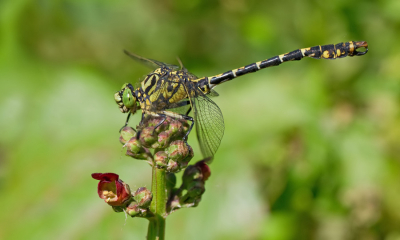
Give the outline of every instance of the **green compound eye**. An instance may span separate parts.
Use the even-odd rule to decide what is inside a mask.
[[[134,105],[136,100],[133,95],[131,90],[128,88],[126,88],[123,93],[122,100],[123,100],[123,104],[128,108],[130,108]]]

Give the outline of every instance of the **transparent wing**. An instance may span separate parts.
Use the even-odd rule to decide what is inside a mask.
[[[193,107],[196,130],[198,140],[203,157],[210,163],[213,157],[220,145],[224,132],[224,122],[222,113],[218,106],[199,89],[192,84],[188,84],[188,90],[190,93],[191,98],[190,99]]]
[[[216,90],[210,89],[210,92],[206,95],[212,97],[216,97],[220,95],[215,91]]]
[[[165,66],[175,70],[175,69],[179,69],[179,67],[175,65],[169,64],[164,63],[156,60],[150,59],[145,58],[138,55],[130,52],[126,50],[124,50],[124,53],[136,61],[152,69],[161,68],[159,67]]]
[[[191,105],[189,99],[184,99],[181,101],[176,103],[170,104],[168,110],[179,114],[186,115],[191,107]]]

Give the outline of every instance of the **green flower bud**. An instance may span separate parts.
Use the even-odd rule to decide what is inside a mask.
[[[169,160],[168,164],[167,165],[166,171],[174,173],[179,172],[181,169],[179,165],[176,161],[172,160]]]
[[[136,159],[140,159],[147,160],[152,157],[150,151],[142,146],[141,142],[134,137],[132,137],[125,145],[127,148],[126,156],[130,156]]]
[[[183,134],[183,124],[179,121],[172,121],[170,124],[168,129],[171,133],[173,135],[177,134],[178,132],[182,132]]]
[[[168,155],[169,159],[171,159],[175,161],[179,161],[184,159],[185,158],[189,155],[189,149],[184,141],[180,140],[177,140],[177,141],[172,142],[166,150],[166,152]]]
[[[190,147],[192,146],[187,145],[187,147],[189,151],[186,157],[182,159],[179,163],[181,168],[186,168],[190,161],[194,156],[194,153],[192,148]]]
[[[186,168],[182,177],[182,187],[185,189],[187,189],[189,184],[194,181],[202,179],[202,174],[201,169],[200,169],[195,165],[191,165]]]
[[[120,206],[112,206],[112,209],[116,212],[123,212],[124,211],[124,207]]]
[[[164,152],[166,151],[158,151],[154,156],[154,161],[157,167],[160,168],[166,168],[166,167],[168,163],[168,157],[166,153]]]
[[[188,184],[187,190],[187,194],[192,198],[196,198],[201,196],[205,191],[204,181],[192,181],[192,182]]]
[[[134,194],[134,199],[137,203],[137,205],[141,208],[147,208],[150,206],[152,199],[153,195],[152,194],[147,188],[143,187],[142,187],[138,189],[137,190]]]
[[[123,145],[124,144],[130,140],[130,139],[136,135],[136,133],[134,129],[130,127],[127,126],[123,128],[120,133],[120,141]]]
[[[138,154],[139,153],[144,152],[144,148],[143,148],[141,143],[135,138],[131,138],[125,145],[130,152]]]
[[[149,148],[153,146],[151,145],[157,141],[157,137],[155,133],[154,135],[154,127],[146,127],[144,128],[143,128],[140,134],[140,141],[144,147],[148,147]]]
[[[185,169],[185,171],[182,177],[182,187],[186,189],[189,184],[193,181],[202,181],[204,182],[210,177],[211,173],[210,169],[207,164],[203,161],[198,161],[195,165],[191,165]]]
[[[166,186],[167,190],[170,190],[175,187],[177,181],[176,176],[174,173],[167,173],[166,178]]]
[[[184,196],[180,197],[180,203],[182,206],[191,207],[197,206],[201,199],[202,194],[205,192],[204,182],[202,181],[192,181],[188,186],[188,188],[186,193]]]
[[[165,131],[163,132],[161,132],[158,136],[158,144],[157,146],[153,146],[153,148],[164,148],[168,147],[168,146],[171,141],[171,134]]]
[[[145,148],[143,148],[143,152],[135,153],[131,151],[128,149],[126,153],[127,156],[130,156],[136,159],[141,160],[149,160],[149,162],[151,158],[151,154],[149,150]]]
[[[132,217],[139,216],[141,214],[141,210],[136,202],[133,201],[126,207],[125,212]]]

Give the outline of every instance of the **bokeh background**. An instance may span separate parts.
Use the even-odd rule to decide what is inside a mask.
[[[123,213],[115,213],[96,195],[97,182],[89,176],[94,172],[115,172],[134,189],[150,185],[151,169],[145,162],[125,157],[118,139],[118,131],[125,121],[113,99],[113,94],[126,82],[136,83],[151,70],[124,56],[122,48],[146,57],[175,64],[177,55],[189,70],[199,76],[209,76],[299,48],[352,40],[369,42],[370,52],[364,56],[332,61],[305,59],[245,76],[217,87],[220,97],[214,99],[224,114],[226,127],[225,136],[211,168],[212,174],[201,203],[197,208],[180,210],[167,218],[166,239],[328,239],[378,239],[393,240],[400,239],[400,120],[399,116],[400,84],[400,0],[366,1],[338,1],[304,0],[300,1],[212,0],[120,1],[96,0],[79,1],[71,0],[2,0],[0,4],[0,199],[0,239],[145,239],[148,224],[144,219],[126,218]],[[201,158],[193,134],[189,143],[195,147],[195,160]],[[139,120],[139,114],[130,120],[134,126]]]

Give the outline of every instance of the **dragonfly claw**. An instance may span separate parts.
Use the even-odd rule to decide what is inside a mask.
[[[359,42],[355,42],[355,53],[356,52],[355,56],[360,56],[365,55],[368,51],[368,43],[366,41],[363,41]],[[359,48],[365,48],[365,51],[361,52],[362,51],[356,51]]]

